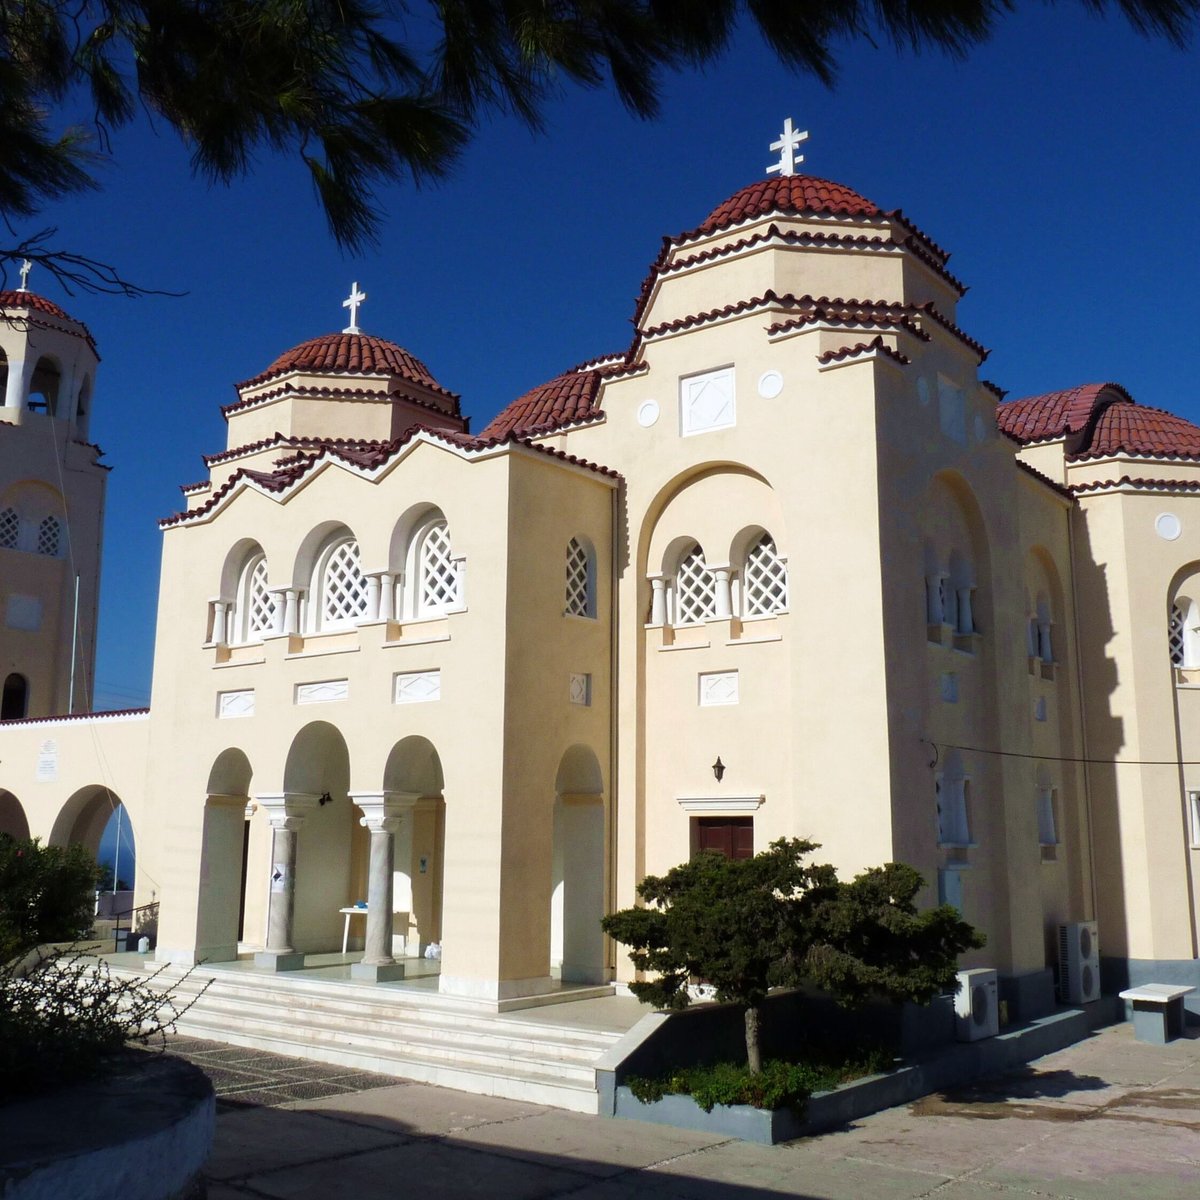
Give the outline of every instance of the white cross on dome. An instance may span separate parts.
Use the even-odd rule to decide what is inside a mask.
[[[34,264],[29,260],[24,258],[20,269],[21,283],[18,290],[24,292],[28,290],[27,285],[29,274]]]
[[[792,120],[789,116],[785,121],[781,137],[770,144],[770,150],[780,150],[780,159],[766,168],[768,174],[779,173],[783,176],[792,176],[796,174],[798,166],[804,162],[804,155],[796,153],[800,146],[809,136],[807,131],[802,132],[795,130]]]
[[[342,302],[342,306],[350,310],[350,324],[344,329],[342,333],[357,334],[361,332],[357,323],[358,308],[367,298],[366,293],[360,291],[356,280],[352,285],[350,296]]]

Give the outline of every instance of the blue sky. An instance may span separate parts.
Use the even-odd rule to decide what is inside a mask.
[[[369,293],[359,324],[408,348],[462,399],[476,429],[517,394],[583,359],[627,345],[634,297],[663,235],[693,227],[723,199],[763,174],[784,116],[811,133],[804,170],[851,186],[885,208],[899,207],[952,255],[951,268],[969,286],[958,319],[993,352],[982,373],[1016,396],[1102,379],[1121,381],[1139,401],[1200,420],[1188,349],[1196,334],[1184,317],[1200,273],[1191,209],[1200,183],[1200,78],[1195,55],[1138,37],[1119,19],[1094,20],[1067,7],[1029,10],[1003,24],[997,38],[964,61],[856,44],[846,47],[836,88],[787,73],[751,35],[710,71],[667,79],[661,119],[645,123],[626,115],[611,93],[568,91],[551,108],[541,137],[504,118],[482,125],[452,177],[436,187],[389,187],[378,196],[388,215],[378,250],[351,259],[335,250],[300,168],[265,157],[251,178],[226,190],[191,179],[186,153],[168,132],[144,125],[118,134],[103,190],[46,211],[61,244],[116,265],[138,283],[187,292],[183,298],[64,297],[43,275],[29,282],[91,326],[102,356],[92,428],[113,469],[109,482],[97,695],[101,708],[145,704],[149,695],[160,537],[155,520],[181,507],[178,485],[204,478],[200,456],[226,445],[220,406],[234,399],[233,384],[258,372],[287,347],[345,324],[341,303],[354,279]]]

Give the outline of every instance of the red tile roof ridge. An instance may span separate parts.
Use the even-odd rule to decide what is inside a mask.
[[[96,354],[96,343],[90,331],[86,325],[69,314],[54,302],[33,292],[23,292],[14,289],[0,291],[0,320],[22,320],[33,328],[59,331],[85,340]],[[22,308],[41,315],[39,317],[7,317],[5,310]]]
[[[1062,485],[1020,458],[1013,458],[1018,468],[1061,495],[1074,501],[1074,495],[1071,489]]]
[[[788,245],[873,252],[908,251],[949,283],[961,296],[967,291],[966,286],[948,271],[936,255],[930,253],[911,232],[902,238],[807,231],[785,230],[773,223],[767,230],[736,241],[698,251],[694,254],[655,266],[647,282],[652,284],[654,278],[668,275],[773,241],[780,241]]]
[[[951,253],[945,250],[904,213],[902,209],[897,208],[889,211],[885,214],[888,218],[897,222],[909,231],[932,254],[938,259],[944,268],[951,258]]]
[[[197,493],[211,487],[211,480],[207,479],[191,483],[179,485],[179,490],[185,495]]]
[[[316,446],[328,444],[376,445],[385,443],[364,439],[327,438],[307,435],[284,435],[278,430],[272,435],[254,442],[231,448],[215,454],[202,456],[206,466],[218,465],[225,461],[277,445],[304,447]]]
[[[12,718],[0,721],[0,725],[8,726],[63,722],[147,715],[152,711],[148,707],[106,710],[98,710],[83,712],[52,714],[36,717]]]
[[[1174,480],[1152,479],[1123,475],[1116,479],[1086,482],[1070,485],[1070,491],[1076,495],[1103,490],[1122,488],[1130,488],[1142,491],[1185,491],[1189,492],[1200,491],[1200,480]]]
[[[337,457],[355,467],[374,469],[385,464],[417,437],[438,441],[465,452],[503,449],[508,446],[520,446],[611,478],[621,479],[620,473],[610,468],[516,435],[488,438],[413,425],[393,441],[378,444],[373,450],[360,454],[325,445],[309,455],[296,456],[298,461],[276,472],[263,472],[240,467],[201,505],[194,509],[181,511],[159,520],[159,528],[163,530],[194,521],[210,513],[242,482],[254,483],[271,492],[282,492],[305,476],[325,457]]]
[[[914,310],[924,314],[965,345],[971,349],[978,355],[980,364],[990,356],[990,350],[966,333],[963,329],[940,312],[932,301],[913,306]]]
[[[1200,459],[1200,427],[1182,417],[1163,409],[1132,403],[1115,401],[1097,407],[1084,432],[1068,448],[1068,461],[1079,461],[1115,457],[1185,460]]]
[[[817,356],[818,363],[823,365],[844,361],[864,355],[881,352],[902,365],[911,365],[912,359],[886,344],[881,335],[878,335],[868,343],[861,342],[851,346],[845,346],[839,349],[827,351]]]
[[[1008,393],[1007,391],[991,381],[985,379],[979,381],[981,386],[996,396],[998,401],[1003,402]]]
[[[459,397],[453,396],[453,411],[448,412],[431,401],[398,388],[392,388],[385,392],[379,389],[327,387],[318,388],[297,386],[288,382],[272,390],[238,400],[222,407],[221,412],[227,420],[229,415],[273,401],[285,395],[316,398],[334,396],[364,397],[381,400],[401,399],[455,420],[466,420],[459,415]]]
[[[612,353],[599,355],[584,361],[561,373],[563,375],[620,366],[626,363],[628,355],[628,349]]]
[[[869,312],[859,309],[832,312],[824,308],[818,308],[799,316],[767,326],[767,335],[771,337],[797,330],[812,325],[824,323],[836,328],[849,327],[876,329],[902,329],[920,341],[931,342],[931,335],[919,327],[906,315],[896,315],[882,309]]]
[[[779,294],[769,288],[762,295],[741,300],[712,309],[667,321],[640,331],[640,339],[647,339],[681,331],[730,317],[739,316],[764,308],[792,308],[812,301],[812,297],[797,297],[791,294]]]

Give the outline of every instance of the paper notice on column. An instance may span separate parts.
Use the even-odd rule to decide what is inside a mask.
[[[277,863],[272,866],[271,881],[271,892],[280,893],[286,891],[289,872],[288,865],[283,863]]]
[[[58,769],[59,749],[57,741],[52,739],[47,739],[40,744],[35,771],[35,781],[40,782],[56,782],[58,777]]]

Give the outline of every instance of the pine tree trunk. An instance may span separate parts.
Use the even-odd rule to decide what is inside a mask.
[[[745,1032],[748,1066],[751,1073],[757,1074],[762,1072],[762,1063],[760,1041],[760,1032],[761,1012],[759,1007],[751,1005],[745,1009]]]

